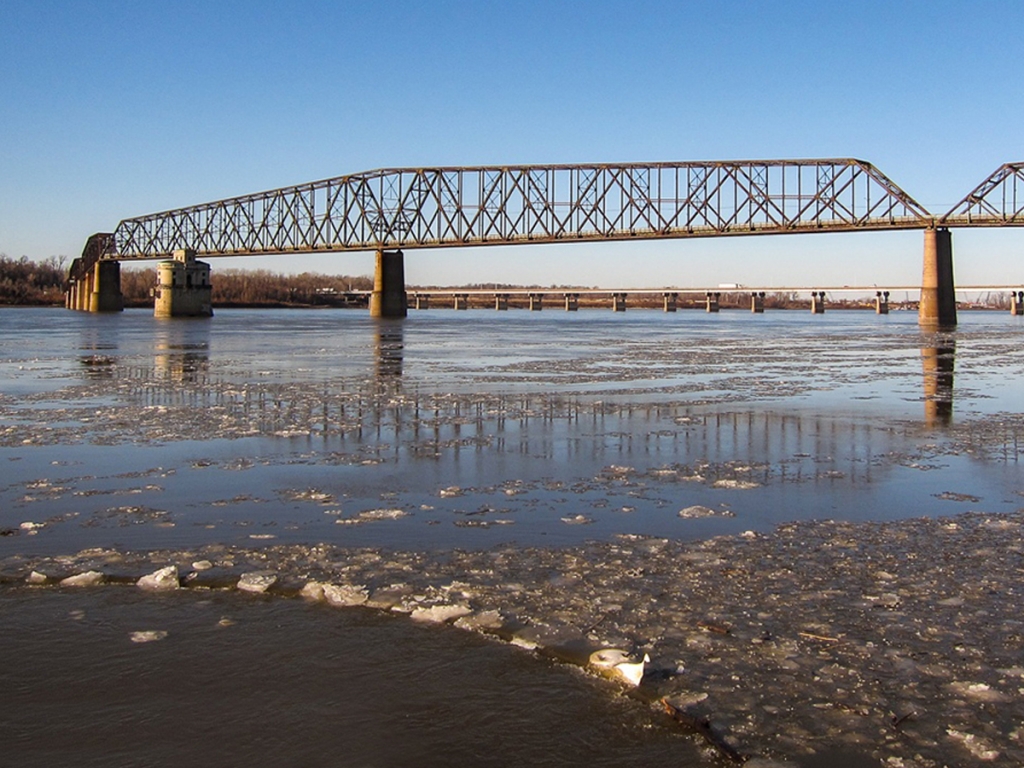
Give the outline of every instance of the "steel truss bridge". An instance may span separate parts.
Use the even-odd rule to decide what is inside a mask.
[[[102,258],[124,260],[165,258],[184,248],[200,256],[277,254],[696,237],[754,234],[1024,225],[1024,163],[1005,163],[945,214],[935,217],[872,164],[855,158],[674,163],[502,166],[384,169],[338,177],[122,220],[113,232],[92,236],[69,276],[76,280]]]

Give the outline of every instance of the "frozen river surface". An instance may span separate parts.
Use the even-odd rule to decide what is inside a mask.
[[[419,312],[404,323],[378,323],[355,311],[224,311],[211,321],[158,321],[139,311],[106,317],[37,310],[4,310],[0,352],[1,527],[44,522],[31,550],[53,552],[88,546],[158,547],[268,540],[425,548],[490,547],[503,542],[565,544],[629,533],[690,538],[768,529],[781,522],[807,519],[882,520],[950,512],[972,502],[994,512],[1015,508],[1017,446],[1011,417],[1024,411],[1019,320],[992,313],[967,315],[957,334],[921,333],[909,312],[880,317],[868,313],[672,314]],[[25,539],[0,543],[23,551]]]
[[[213,320],[161,321],[140,310],[109,317],[38,309],[0,309],[0,562],[10,583],[22,580],[26,569],[49,567],[55,579],[88,562],[116,581],[162,564],[206,557],[229,580],[245,561],[298,583],[312,571],[339,581],[338,560],[346,558],[358,586],[407,595],[462,584],[463,599],[504,616],[495,633],[528,645],[557,649],[576,640],[674,652],[660,662],[676,669],[723,658],[721,650],[674,631],[670,613],[682,614],[655,579],[669,546],[703,578],[700,548],[772,539],[791,524],[809,525],[807,540],[832,541],[820,525],[851,525],[882,547],[904,534],[879,535],[877,526],[970,513],[968,520],[1005,520],[1011,535],[1024,488],[1018,459],[1024,447],[1022,321],[1000,313],[963,313],[957,332],[922,332],[911,313],[827,312],[721,313],[416,311],[405,322],[373,321],[362,311],[221,311]],[[884,739],[878,745],[846,721],[814,734],[815,712],[798,714],[788,738],[759,734],[766,724],[716,705],[709,711],[747,752],[806,760],[838,742],[876,760],[921,758],[921,766],[948,747],[971,755],[973,720],[942,742],[933,735],[902,752]],[[710,599],[703,614],[687,618],[699,634],[733,627]],[[779,700],[742,705],[776,717],[802,687],[798,680]],[[639,598],[647,614],[665,608],[657,627],[619,614]],[[779,577],[774,566],[761,562],[746,590]],[[715,760],[725,752],[711,740],[689,760]],[[781,599],[800,602],[802,583],[786,581]],[[990,751],[1005,757],[1013,743],[1008,730]],[[715,700],[710,667],[697,694]],[[838,630],[822,625],[805,635],[829,638]],[[503,559],[486,576],[479,557]],[[807,591],[817,601],[842,584]],[[518,571],[503,561],[517,552],[523,556]],[[736,656],[732,673],[757,660]],[[585,554],[593,569],[564,561]],[[651,694],[681,695],[678,685],[655,690]],[[513,624],[535,628],[527,642]],[[868,691],[850,710],[870,706]],[[381,607],[409,608],[398,599]],[[445,571],[445,585],[428,579]]]

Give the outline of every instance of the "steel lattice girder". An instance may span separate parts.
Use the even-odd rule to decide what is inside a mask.
[[[103,258],[111,258],[115,256],[115,239],[113,233],[98,233],[89,237],[83,250],[82,256],[73,260],[68,273],[69,280],[76,281],[84,278],[99,260]]]
[[[199,255],[230,255],[533,243],[884,229],[923,228],[934,224],[933,216],[870,163],[852,159],[709,162],[382,169],[208,203],[121,221],[114,234],[116,259],[165,258],[178,249],[192,249]]]
[[[1024,162],[1003,164],[941,218],[940,223],[944,225],[967,224],[981,226],[1024,226]]]

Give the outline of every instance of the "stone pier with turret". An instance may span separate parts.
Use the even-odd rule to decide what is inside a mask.
[[[194,250],[175,250],[173,259],[160,262],[157,267],[157,286],[153,289],[154,303],[154,316],[162,318],[183,317],[209,317],[213,316],[212,303],[212,289],[209,264],[196,260]]]

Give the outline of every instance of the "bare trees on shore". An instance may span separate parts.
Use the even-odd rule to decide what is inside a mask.
[[[246,270],[225,269],[214,272],[212,303],[221,306],[335,306],[351,303],[345,295],[353,291],[367,291],[372,289],[372,278],[363,276],[337,276],[309,273],[294,275],[277,274],[266,270]],[[54,256],[37,263],[24,256],[17,260],[0,253],[0,305],[58,305],[63,303],[67,276],[67,258]],[[152,290],[156,285],[156,271],[150,264],[140,268],[133,265],[121,269],[121,290],[126,306],[153,306]]]
[[[63,304],[64,283],[66,274],[65,257],[51,257],[39,263],[34,262],[23,256],[17,260],[0,253],[0,304],[31,305]]]

